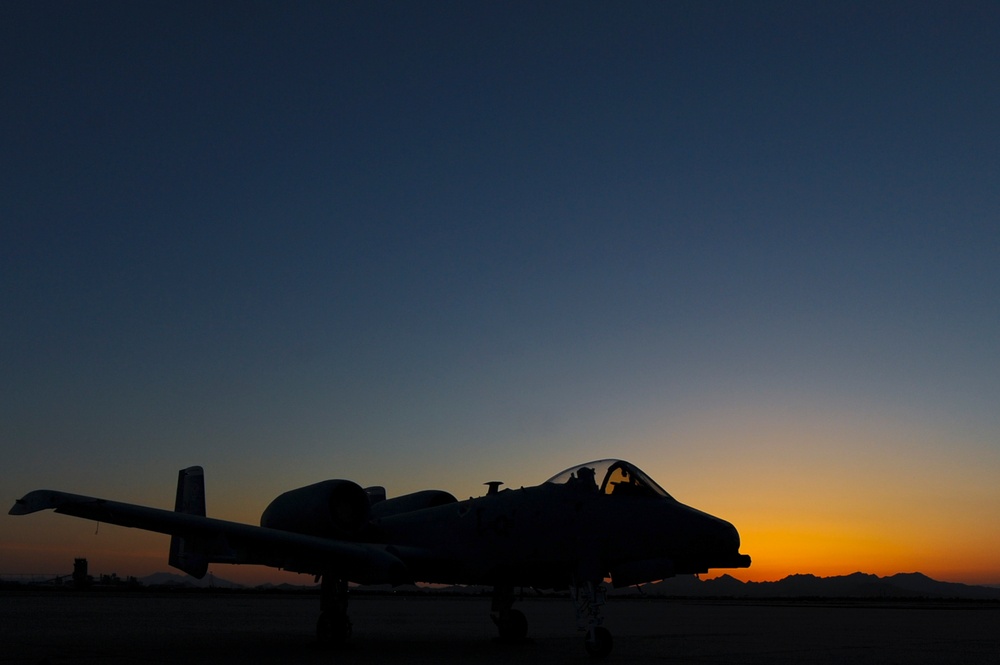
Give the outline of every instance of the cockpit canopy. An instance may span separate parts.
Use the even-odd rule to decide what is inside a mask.
[[[550,478],[546,483],[557,484],[577,484],[583,487],[592,486],[603,494],[617,497],[626,496],[673,498],[640,469],[626,461],[614,459],[605,459],[574,466]]]

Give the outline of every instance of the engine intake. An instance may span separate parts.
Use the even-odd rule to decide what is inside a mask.
[[[262,527],[270,528],[327,538],[351,538],[359,532],[369,520],[370,508],[368,495],[358,484],[347,480],[328,480],[283,493],[273,500],[263,512],[260,522]]]

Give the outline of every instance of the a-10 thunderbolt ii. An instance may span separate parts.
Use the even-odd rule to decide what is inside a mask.
[[[528,629],[524,614],[513,607],[516,587],[569,590],[577,610],[578,628],[586,632],[585,647],[595,657],[609,654],[613,642],[610,632],[601,625],[606,579],[618,588],[685,574],[705,573],[711,568],[748,568],[751,557],[739,553],[740,539],[734,525],[678,502],[636,466],[621,460],[605,459],[572,467],[533,487],[500,490],[500,482],[490,482],[486,496],[460,501],[446,491],[428,490],[387,499],[383,487],[364,488],[348,480],[328,480],[283,493],[270,503],[257,526],[206,517],[204,475],[200,466],[180,470],[174,511],[49,490],[34,490],[15,502],[9,514],[22,515],[46,509],[91,520],[170,534],[169,564],[198,578],[205,576],[209,563],[258,564],[314,575],[321,580],[321,611],[316,632],[321,643],[338,643],[350,637],[351,623],[347,614],[347,583],[374,584],[431,583],[492,586],[493,592],[491,614],[503,641],[523,641]]]

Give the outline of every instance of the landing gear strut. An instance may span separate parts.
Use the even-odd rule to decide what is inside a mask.
[[[512,585],[499,585],[494,587],[491,609],[491,617],[498,629],[500,641],[508,643],[514,643],[523,641],[527,634],[527,621],[523,613],[518,610],[512,608],[514,600],[514,591]]]
[[[347,613],[348,603],[348,597],[347,582],[325,574],[322,577],[320,607],[321,611],[317,624],[317,639],[322,646],[337,646],[342,645],[352,636],[352,625]]]
[[[579,586],[575,585],[571,587],[577,619],[578,630],[586,632],[585,647],[589,654],[597,658],[602,658],[609,655],[613,647],[613,638],[610,632],[602,626],[603,620],[601,611],[606,599],[606,590],[603,583],[587,582]]]

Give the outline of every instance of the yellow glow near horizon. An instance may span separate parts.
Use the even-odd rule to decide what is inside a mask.
[[[742,536],[742,551],[754,559],[750,569],[712,570],[710,576],[730,574],[744,581],[773,581],[792,574],[841,575],[859,571],[880,575],[918,571],[945,581],[985,584],[1000,583],[1000,487],[996,482],[1000,452],[967,433],[958,453],[946,444],[958,436],[927,425],[837,413],[773,414],[769,420],[752,409],[704,412],[669,424],[659,423],[627,445],[608,448],[589,441],[572,450],[547,450],[543,460],[531,458],[523,469],[511,461],[501,471],[511,487],[533,484],[573,464],[604,456],[620,456],[636,463],[680,501],[733,522]],[[4,573],[70,571],[74,556],[88,556],[101,571],[140,576],[166,568],[168,537],[49,514],[6,518],[4,541],[0,544]],[[496,466],[485,463],[457,474],[453,468],[399,469],[389,467],[360,481],[384,484],[392,495],[424,487],[444,488],[463,498],[484,493],[480,483],[498,473]],[[209,515],[254,524],[272,496],[290,487],[279,486],[280,477],[250,485],[207,469]],[[100,493],[109,498],[170,508],[173,482],[165,476],[156,488],[137,486],[135,496],[118,488]],[[213,567],[217,577],[261,580],[286,579],[286,574],[257,567]],[[328,475],[350,476],[340,470]]]
[[[974,584],[991,584],[1000,581],[993,552],[998,551],[1000,535],[988,535],[984,542],[954,543],[935,548],[932,541],[914,549],[906,538],[895,535],[811,525],[770,527],[748,523],[740,528],[744,551],[754,558],[750,569],[713,569],[707,578],[728,574],[744,581],[774,581],[792,574],[805,573],[826,576],[863,572],[883,576],[903,572],[922,572],[936,579]],[[166,564],[168,536],[102,524],[100,534],[94,535],[93,522],[85,534],[77,529],[56,538],[30,539],[25,542],[5,542],[0,545],[0,557],[4,562],[4,573],[69,573],[75,557],[82,556],[90,559],[92,572],[142,576],[161,571],[173,571]],[[289,579],[289,574],[257,566],[230,566],[216,565],[212,567],[216,576],[250,584]]]

